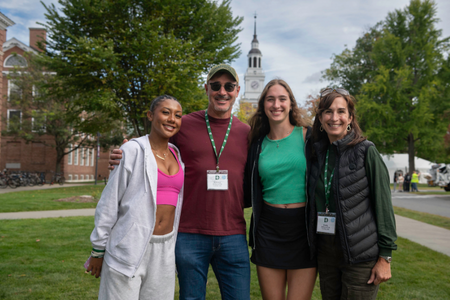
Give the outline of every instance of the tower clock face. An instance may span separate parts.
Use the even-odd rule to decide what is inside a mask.
[[[251,85],[252,89],[257,89],[259,87],[259,83],[257,81],[253,81],[252,83],[251,81]]]

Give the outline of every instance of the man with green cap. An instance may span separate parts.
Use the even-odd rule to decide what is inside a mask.
[[[222,299],[250,299],[250,273],[249,256],[246,238],[246,226],[243,212],[244,204],[243,185],[244,169],[247,157],[247,138],[250,128],[231,115],[233,105],[240,91],[239,78],[234,68],[224,63],[213,67],[208,74],[205,89],[209,102],[207,111],[199,111],[183,116],[181,129],[171,140],[180,150],[185,166],[185,174],[184,197],[175,253],[180,289],[180,299],[205,299],[208,268],[212,266],[220,287]],[[110,159],[121,158],[121,156],[112,154]],[[118,164],[118,161],[110,161],[111,164]],[[120,153],[118,149],[113,153]]]

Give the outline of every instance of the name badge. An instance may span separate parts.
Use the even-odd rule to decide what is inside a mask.
[[[218,170],[220,171],[214,170],[207,170],[207,190],[228,190],[228,171],[226,170]]]
[[[335,233],[336,217],[336,213],[330,213],[320,212],[318,213],[317,224],[317,234],[323,234],[334,235]]]

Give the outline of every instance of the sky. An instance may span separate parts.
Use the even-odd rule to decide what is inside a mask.
[[[237,41],[241,48],[241,56],[231,64],[243,80],[247,67],[247,55],[251,48],[254,28],[254,14],[257,13],[257,36],[259,43],[259,48],[263,54],[262,67],[266,75],[265,79],[266,83],[275,78],[284,79],[290,85],[299,104],[303,105],[308,95],[318,93],[320,89],[327,86],[327,82],[321,79],[321,72],[330,67],[333,55],[341,53],[346,47],[353,48],[357,39],[370,27],[385,19],[389,12],[404,8],[409,4],[409,0],[342,0],[338,1],[328,0],[285,0],[281,1],[265,0],[231,0],[231,6],[234,17],[243,17],[244,19],[240,26],[242,28]],[[29,27],[41,27],[37,22],[45,23],[45,9],[39,0],[0,0],[0,11],[17,24],[7,29],[7,39],[14,37],[29,46]],[[446,17],[446,13],[450,12],[450,0],[435,0],[437,7],[437,17],[441,20],[437,25],[438,29],[442,29],[442,37],[450,37],[450,18]],[[57,0],[42,0],[46,5],[57,4]],[[245,91],[244,81],[241,80],[241,96]]]

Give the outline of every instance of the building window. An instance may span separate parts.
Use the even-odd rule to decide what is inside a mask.
[[[94,180],[94,175],[90,175],[90,179],[93,180]]]
[[[257,59],[255,56],[253,59],[253,67],[255,67],[256,69],[257,65]]]
[[[85,153],[85,148],[81,148],[80,164],[82,166],[84,165]]]
[[[78,182],[78,175],[76,175],[74,177],[76,182],[77,180]]]
[[[89,166],[90,150],[90,149],[86,149],[86,166]]]
[[[41,97],[41,95],[38,89],[34,84],[32,87],[32,93],[33,101],[36,101],[38,103],[42,103],[43,101],[43,99],[39,97]]]
[[[72,165],[72,161],[73,153],[71,152],[73,147],[72,148],[72,144],[69,144],[68,151],[69,152],[68,155],[68,165]]]
[[[249,68],[251,68],[251,56],[249,59]]]
[[[92,151],[91,160],[91,166],[95,166],[94,165],[95,150],[94,149],[90,150]]]
[[[261,68],[261,58],[258,59],[259,63],[259,68]]]
[[[8,83],[8,101],[18,101],[22,96],[22,91],[19,86],[15,84],[13,80],[9,80]]]
[[[84,175],[80,175],[80,180],[84,180]]]
[[[73,179],[73,178],[72,174],[69,174],[68,177],[69,179],[67,180],[72,181]]]
[[[78,147],[75,151],[74,149],[74,165],[78,165],[78,152],[79,148]],[[75,175],[76,177],[78,176],[76,175]]]
[[[21,110],[12,109],[8,109],[7,114],[7,129],[10,130],[17,130],[21,128],[22,116]]]
[[[14,55],[10,55],[7,59],[6,57],[4,64],[4,67],[25,67],[27,66],[27,62],[25,58],[17,54],[12,54]]]
[[[47,117],[38,111],[33,111],[33,117],[31,118],[32,126],[32,131],[35,132],[45,132],[46,130],[46,126],[45,122]]]

